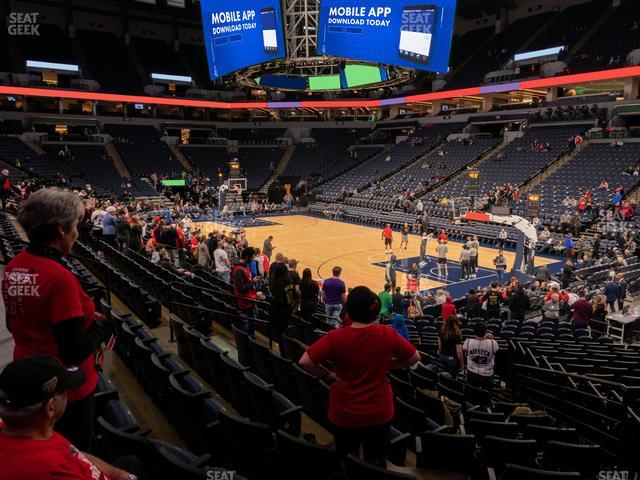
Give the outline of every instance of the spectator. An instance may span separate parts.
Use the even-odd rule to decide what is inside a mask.
[[[467,381],[471,386],[492,390],[495,359],[495,355],[499,347],[497,343],[486,330],[486,326],[484,322],[479,322],[475,328],[475,338],[465,340],[462,348],[466,354],[467,364]]]
[[[409,335],[408,330],[406,326],[405,320],[403,315],[399,314],[393,314],[393,318],[392,320],[391,327],[402,337],[409,342]]]
[[[378,294],[380,300],[381,308],[380,314],[381,316],[381,320],[387,322],[392,319],[393,309],[393,299],[391,293],[391,286],[389,283],[385,283],[383,291]]]
[[[0,176],[0,202],[2,210],[6,210],[6,205],[8,201],[12,194],[12,186],[9,177],[9,169],[3,169]]]
[[[439,355],[444,371],[450,374],[454,379],[458,377],[458,372],[464,371],[464,360],[462,348],[462,339],[459,320],[456,315],[444,317],[445,319],[438,340]]]
[[[116,226],[116,235],[117,245],[119,250],[124,253],[127,249],[129,244],[129,223],[126,217],[126,210],[121,209],[117,211]]]
[[[102,342],[109,338],[109,330],[100,315],[96,313],[93,301],[85,292],[76,277],[63,264],[63,257],[70,252],[78,236],[77,225],[85,210],[79,197],[69,192],[53,189],[43,189],[34,193],[20,205],[18,220],[30,240],[29,246],[13,258],[4,270],[2,287],[7,327],[15,342],[13,357],[17,361],[30,355],[43,354],[51,355],[67,366],[77,366],[84,373],[85,381],[80,387],[70,390],[68,395],[69,403],[64,415],[55,428],[81,450],[89,450],[93,433],[93,421],[94,391],[98,381],[96,369],[96,355]]]
[[[570,308],[573,313],[572,320],[574,326],[581,328],[587,328],[594,313],[592,304],[585,299],[585,292],[582,288],[578,293],[578,300],[577,300],[571,304]]]
[[[270,235],[263,243],[263,246],[262,250],[263,254],[267,256],[268,260],[270,261],[273,253],[273,249],[275,248],[272,244],[273,239],[274,237]]]
[[[619,311],[622,311],[624,306],[624,302],[626,298],[628,288],[628,284],[624,278],[624,274],[619,272],[616,276],[616,281],[618,285],[618,295],[617,302]]]
[[[297,271],[298,261],[292,258],[288,262],[288,275],[291,282],[293,286],[293,311],[296,312],[300,304],[300,287],[299,287],[301,279]]]
[[[131,223],[129,224],[128,241],[128,248],[135,252],[140,252],[142,248],[143,236],[143,231],[142,224],[138,216],[134,215],[131,219]]]
[[[56,431],[61,418],[68,418],[68,396],[87,383],[82,369],[66,369],[51,355],[34,355],[10,363],[0,374],[0,458],[4,478],[13,480],[50,479],[57,478],[85,480],[97,479],[128,480],[137,478],[122,468],[144,477],[144,466],[137,458],[130,456],[119,458],[111,465],[87,453]]]
[[[466,296],[466,303],[465,310],[468,318],[476,318],[483,317],[484,313],[482,309],[482,303],[479,299],[475,289],[470,289]]]
[[[604,286],[604,294],[611,313],[615,313],[615,305],[618,301],[621,296],[619,286],[615,280],[613,272],[609,277],[607,281]]]
[[[329,392],[329,404],[328,419],[332,425],[337,452],[343,458],[350,454],[358,456],[362,444],[365,461],[381,466],[385,466],[384,449],[394,411],[392,390],[387,378],[387,371],[391,369],[406,368],[417,363],[420,357],[414,346],[400,336],[391,328],[374,323],[380,311],[379,297],[365,287],[359,286],[352,290],[345,305],[346,316],[352,321],[351,326],[331,331],[311,346],[300,360],[300,365],[312,374],[335,382]],[[328,361],[336,366],[336,372],[331,372],[321,365]]]
[[[284,355],[283,349],[284,345],[282,337],[287,328],[291,316],[294,308],[294,285],[289,274],[287,266],[283,263],[274,264],[269,286],[272,297],[270,305],[270,316],[271,338],[279,343],[282,354]]]
[[[494,318],[500,319],[501,307],[503,301],[503,294],[499,289],[499,285],[497,281],[491,283],[491,288],[483,297],[483,307],[486,311],[486,320]]]
[[[208,267],[211,261],[211,256],[208,248],[206,244],[204,235],[198,237],[199,242],[197,249],[197,262],[199,266],[203,267]]]
[[[117,209],[112,206],[106,208],[106,212],[102,220],[102,233],[104,241],[112,246],[116,247],[116,221],[115,217]]]
[[[503,228],[501,228],[498,235],[498,244],[500,248],[504,248],[506,245],[506,241],[508,237],[508,235],[507,231]]]
[[[442,313],[441,315],[443,319],[449,318],[451,316],[456,316],[457,314],[456,306],[453,304],[453,300],[451,296],[447,296],[444,303],[441,308],[442,308]]]
[[[392,296],[393,309],[393,313],[397,313],[404,314],[405,310],[408,306],[408,302],[405,297],[401,292],[401,287],[396,287],[393,295]]]
[[[560,315],[560,297],[558,293],[553,293],[548,301],[543,304],[543,315],[544,319],[548,320],[557,321]]]
[[[332,270],[332,278],[325,280],[322,287],[322,294],[325,305],[325,315],[337,319],[340,314],[343,305],[346,300],[346,287],[344,282],[339,278],[342,271],[341,267],[335,266]]]
[[[218,241],[218,245],[213,255],[216,273],[225,283],[230,283],[230,273],[231,271],[229,259],[225,249],[223,241]]]
[[[254,335],[254,318],[256,314],[256,300],[264,301],[265,297],[263,293],[256,290],[255,284],[261,280],[259,277],[252,278],[247,265],[254,260],[255,251],[250,246],[242,250],[240,261],[233,266],[231,272],[232,281],[238,309],[242,314],[246,316],[244,328],[246,333],[250,335]]]
[[[530,307],[530,298],[525,292],[522,286],[518,286],[515,291],[508,299],[508,304],[511,314],[511,319],[524,320],[525,314],[529,311]]]
[[[316,311],[316,307],[318,303],[319,286],[316,281],[312,278],[312,274],[310,268],[305,268],[300,283],[301,307],[301,314],[304,319],[311,320],[313,315]]]
[[[572,260],[567,260],[560,275],[561,287],[566,290],[569,286],[569,285],[575,278],[575,269]]]

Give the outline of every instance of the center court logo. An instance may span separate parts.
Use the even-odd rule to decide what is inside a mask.
[[[8,17],[8,34],[12,36],[40,36],[39,27],[40,26],[37,21],[40,14],[37,12],[11,12]]]

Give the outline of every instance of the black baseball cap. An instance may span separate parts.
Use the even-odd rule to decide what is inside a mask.
[[[66,368],[54,357],[47,355],[34,355],[8,364],[0,374],[0,405],[12,409],[18,409],[34,405],[48,400],[56,394],[80,387],[85,382],[85,377],[82,371],[77,367]]]

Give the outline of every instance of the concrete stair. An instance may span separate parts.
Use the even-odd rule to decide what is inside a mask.
[[[114,166],[120,175],[122,177],[131,178],[132,176],[126,165],[122,159],[119,153],[113,144],[109,142],[105,144],[105,149]]]
[[[266,194],[268,191],[270,186],[282,173],[285,169],[292,157],[295,151],[296,146],[297,145],[293,144],[288,145],[278,163],[273,173],[269,178],[262,186],[258,191],[261,193]]]
[[[195,170],[193,166],[179,148],[177,144],[166,144],[175,157],[187,171]]]
[[[582,144],[578,146],[571,152],[563,155],[558,158],[543,171],[536,175],[520,186],[520,194],[530,192],[537,186],[572,159],[583,149],[587,146],[589,142],[588,140],[584,140]]]

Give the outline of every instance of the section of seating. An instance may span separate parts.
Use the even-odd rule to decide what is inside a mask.
[[[189,161],[200,173],[208,176],[213,182],[218,183],[217,177],[219,173],[225,170],[227,166],[229,155],[226,147],[220,146],[192,146],[184,145],[179,148]]]
[[[268,147],[264,148],[252,147],[239,148],[238,157],[241,167],[247,174],[247,185],[249,190],[258,190],[267,180],[272,172],[270,166],[276,167],[285,151],[285,147]]]
[[[462,88],[483,83],[484,76],[491,71],[499,70],[525,42],[533,36],[547,20],[557,13],[548,12],[542,14],[530,16],[516,21],[508,26],[504,31],[493,36],[490,42],[463,65],[453,76],[447,84],[447,88]]]
[[[124,190],[123,186],[127,184],[127,180],[122,178],[109,158],[103,145],[97,144],[92,145],[88,144],[68,144],[66,146],[72,156],[64,161],[66,168],[73,171],[73,177],[79,177],[77,181],[83,181],[87,184],[91,185],[92,190],[99,196],[110,194],[121,194]],[[43,146],[50,156],[55,157],[65,145],[57,143],[55,144],[44,144]]]
[[[472,140],[471,144],[457,140],[449,141],[439,148],[388,178],[379,184],[373,185],[366,190],[345,200],[346,204],[358,205],[360,199],[369,199],[368,206],[387,209],[396,205],[400,195],[406,192],[419,192],[443,181],[452,174],[475,160],[501,141],[497,138],[478,138]]]
[[[40,23],[38,30],[40,35],[24,35],[12,36],[13,41],[17,43],[17,47],[20,51],[25,61],[30,60],[60,63],[71,64],[77,65],[78,63],[74,56],[67,36],[61,27],[52,24]],[[19,67],[24,70],[24,64]]]
[[[564,9],[556,16],[551,24],[545,29],[541,33],[531,44],[526,47],[526,51],[532,51],[555,47],[564,46],[570,49],[587,31],[592,24],[594,18],[597,18],[604,14],[611,4],[606,0],[593,0],[588,2],[570,6]]]
[[[229,140],[236,140],[239,144],[250,145],[259,145],[276,144],[277,138],[284,136],[286,130],[281,128],[257,128],[253,129],[245,128],[235,128],[231,129],[217,129],[217,136],[220,138],[225,138]]]
[[[581,132],[585,128],[578,126],[556,127],[532,128],[528,129],[522,137],[517,138],[507,145],[499,152],[482,163],[478,184],[479,190],[479,195],[486,194],[496,187],[508,184],[515,186],[519,185],[540,172],[569,149],[568,139]],[[469,179],[465,176],[461,176],[446,183],[435,190],[434,195],[448,198],[462,196],[467,196]],[[534,146],[538,144],[548,145],[542,152]]]
[[[82,29],[78,30],[78,43],[89,66],[93,79],[99,83],[102,91],[118,93],[142,93],[142,85],[138,74],[129,57],[126,48],[115,34],[106,32]]]
[[[161,141],[159,133],[154,126],[137,126],[113,124],[105,124],[103,129],[114,138],[114,144],[124,162],[132,174],[138,176],[148,176],[152,173],[178,175],[184,168],[174,156],[165,143]]]
[[[632,143],[627,143],[622,146],[613,147],[608,143],[590,143],[565,164],[534,188],[533,192],[540,194],[540,211],[545,220],[551,221],[565,210],[576,211],[578,206],[567,207],[562,204],[565,199],[572,199],[576,205],[587,190],[591,191],[593,205],[597,212],[598,204],[603,203],[608,207],[615,194],[614,188],[621,186],[627,193],[639,183],[640,177],[630,174],[638,163],[640,156],[640,144]],[[603,182],[607,182],[608,188],[598,188]]]
[[[353,144],[360,138],[366,135],[371,130],[361,129],[331,128],[327,129],[313,129],[309,135],[316,141],[310,144],[298,143],[292,157],[283,171],[282,176],[293,176],[308,180],[317,179],[328,179],[369,158],[373,154],[378,152],[379,148],[356,148],[357,155],[348,156],[346,148]]]
[[[175,75],[188,75],[189,73],[182,64],[175,51],[165,41],[149,38],[133,37],[131,43],[132,47],[143,65],[149,77],[149,83],[151,83],[150,73],[159,73]]]
[[[321,186],[321,194],[318,198],[323,201],[333,201],[341,197],[348,192],[358,191],[375,181],[383,178],[416,160],[435,147],[449,135],[460,128],[461,124],[445,123],[417,129],[409,138],[396,144],[388,150],[382,152],[367,161],[326,183]]]
[[[640,18],[640,5],[636,2],[627,2],[613,10],[612,14],[604,24],[593,34],[572,59],[570,67],[575,72],[581,72],[595,70],[599,68],[618,68],[626,65],[627,54],[640,46],[640,31],[638,24],[638,18]]]

